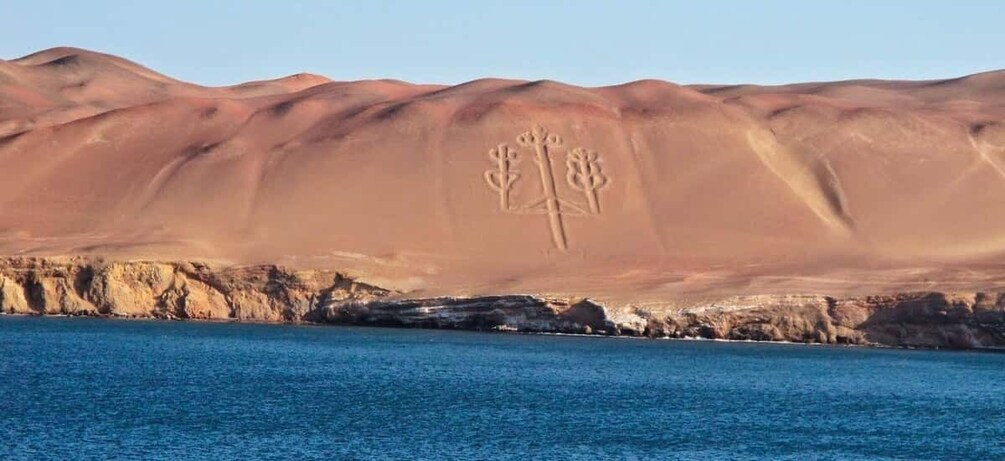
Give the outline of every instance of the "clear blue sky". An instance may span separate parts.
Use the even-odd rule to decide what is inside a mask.
[[[552,79],[584,85],[612,84],[643,78],[656,78],[685,83],[772,83],[869,77],[922,79],[957,76],[1005,67],[1005,0],[903,0],[673,1],[669,0],[571,1],[474,0],[238,1],[187,0],[111,1],[0,0],[0,58],[9,59],[57,45],[77,46],[123,56],[178,78],[208,85],[220,85],[309,71],[340,80],[394,78],[416,82],[456,83],[487,76],[532,79]]]

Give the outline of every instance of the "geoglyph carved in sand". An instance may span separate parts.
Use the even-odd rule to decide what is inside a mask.
[[[510,203],[510,194],[520,174],[516,169],[520,152],[503,143],[489,151],[489,156],[496,169],[483,173],[488,186],[498,193],[500,211],[515,214],[547,214],[554,247],[565,251],[568,247],[562,216],[598,216],[601,212],[598,191],[608,183],[608,178],[602,173],[597,152],[580,147],[569,150],[566,156],[566,182],[572,190],[582,193],[586,204],[559,197],[551,160],[552,151],[563,147],[563,139],[556,134],[550,133],[541,126],[535,126],[517,137],[518,146],[533,150],[533,159],[538,170],[542,193],[542,197],[525,206],[515,206]]]

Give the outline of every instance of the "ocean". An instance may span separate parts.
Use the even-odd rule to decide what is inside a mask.
[[[777,344],[708,342],[347,327],[0,316],[0,459],[437,459],[683,459],[775,460],[878,459],[1005,459],[1005,353],[881,349]]]

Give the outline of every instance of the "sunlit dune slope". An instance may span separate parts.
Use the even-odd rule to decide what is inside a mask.
[[[795,290],[853,289],[899,270],[898,283],[912,283],[915,268],[993,268],[1005,251],[1005,71],[937,81],[855,81],[777,86],[683,86],[652,80],[589,89],[550,81],[479,80],[454,86],[421,85],[389,80],[338,82],[308,74],[214,89],[182,82],[118,57],[73,48],[57,48],[0,63],[0,252],[7,255],[102,255],[112,258],[197,258],[239,263],[277,263],[352,271],[399,289],[449,293],[515,291],[570,292],[623,299],[698,290],[751,291],[750,279],[762,280],[756,289],[771,292],[765,276],[822,277],[784,288]]]

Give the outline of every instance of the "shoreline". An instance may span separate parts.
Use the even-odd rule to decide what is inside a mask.
[[[841,298],[814,294],[792,295],[736,296],[705,302],[682,305],[669,299],[664,305],[608,306],[586,297],[554,297],[526,294],[418,298],[362,282],[334,270],[296,270],[274,265],[244,266],[215,266],[193,261],[136,261],[118,262],[81,258],[0,258],[0,311],[10,314],[64,315],[121,318],[145,318],[285,324],[302,323],[604,336],[807,343],[927,348],[980,349],[1005,346],[1005,292],[946,292],[930,291]]]
[[[631,335],[595,334],[542,331],[520,331],[492,329],[471,329],[357,324],[306,321],[290,322],[280,322],[231,319],[213,319],[171,318],[151,316],[132,316],[101,314],[55,314],[33,313],[11,313],[0,311],[0,317],[33,318],[55,318],[134,321],[147,322],[166,322],[206,324],[219,324],[275,326],[302,326],[324,328],[333,327],[402,330],[423,330],[448,331],[481,334],[491,334],[605,339],[710,343],[737,344],[749,344],[849,348],[958,352],[1005,353],[1005,347],[975,347],[971,348],[927,347],[875,344],[832,344],[816,342],[805,342],[782,340],[778,341],[764,340],[693,337],[658,337]]]

